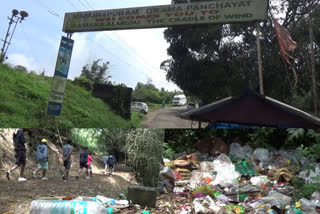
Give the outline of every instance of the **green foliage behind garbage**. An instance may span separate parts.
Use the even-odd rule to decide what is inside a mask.
[[[163,157],[168,159],[173,160],[175,156],[175,153],[173,149],[169,147],[168,143],[164,143],[163,145],[163,149],[162,153]]]
[[[291,182],[293,186],[294,186],[296,190],[294,195],[293,197],[295,201],[298,201],[299,199],[304,198],[311,199],[311,197],[312,193],[316,191],[320,191],[320,187],[319,183],[312,184],[304,183],[304,181],[298,178],[293,178]]]
[[[320,159],[320,131],[309,129],[288,129],[266,128],[261,128],[259,129],[218,129],[201,130],[181,129],[168,129],[165,133],[165,141],[169,145],[163,149],[168,149],[169,146],[173,151],[178,153],[184,151],[190,153],[196,150],[196,144],[198,140],[208,136],[213,136],[222,138],[227,143],[231,144],[236,137],[240,139],[244,143],[256,148],[260,147],[268,149],[272,147],[278,149],[294,149],[298,148],[302,156],[312,160],[319,161]]]

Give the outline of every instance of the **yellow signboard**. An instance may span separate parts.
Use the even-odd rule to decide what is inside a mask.
[[[224,23],[243,22],[259,20],[263,20],[267,18],[267,5],[266,0],[215,0],[211,1],[155,6],[145,7],[129,8],[109,10],[89,11],[81,12],[67,13],[65,14],[63,31],[67,33],[78,32],[115,30],[126,29],[154,28],[184,25],[204,24],[211,23]]]

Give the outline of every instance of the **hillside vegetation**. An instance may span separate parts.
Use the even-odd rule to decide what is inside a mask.
[[[130,127],[139,127],[141,122],[142,117],[137,113],[132,113],[132,120],[128,121],[117,115],[111,110],[109,106],[100,99],[93,97],[90,92],[74,84],[70,81],[67,82],[61,115],[55,118],[47,115],[47,108],[51,85],[52,78],[43,76],[16,71],[7,65],[0,64],[0,82],[0,126],[3,127],[87,127],[119,127],[123,128]]]

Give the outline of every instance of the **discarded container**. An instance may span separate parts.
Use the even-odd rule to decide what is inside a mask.
[[[298,201],[300,202],[301,210],[308,213],[309,214],[317,213],[314,205],[310,200],[303,198],[302,198]]]
[[[30,214],[46,214],[50,213],[61,214],[104,214],[108,213],[108,210],[101,204],[97,202],[91,201],[75,201],[49,200],[35,200],[31,202],[30,210]]]

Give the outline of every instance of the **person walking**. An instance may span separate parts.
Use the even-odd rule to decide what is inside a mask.
[[[28,180],[24,177],[24,171],[26,163],[26,149],[25,144],[27,141],[24,135],[24,131],[22,129],[18,129],[14,132],[13,137],[14,146],[15,156],[15,161],[16,159],[15,165],[11,169],[6,172],[6,176],[8,180],[10,180],[11,172],[20,167],[20,175],[18,179],[18,181],[24,181]]]
[[[63,160],[64,172],[63,179],[65,182],[68,181],[69,171],[71,167],[71,153],[73,149],[72,146],[72,140],[68,139],[66,144],[63,147],[63,157],[62,155]]]
[[[116,159],[114,155],[110,155],[108,158],[108,165],[109,171],[109,175],[113,175],[112,174],[114,171],[114,167],[116,163]]]
[[[102,161],[104,165],[104,173],[105,175],[108,168],[108,155],[104,155],[106,156],[102,156]]]
[[[91,156],[91,152],[89,152],[88,157],[88,162],[87,163],[88,169],[90,176],[91,178],[92,176],[92,164],[91,163],[93,160]]]
[[[35,170],[33,172],[34,178],[36,175],[38,171],[42,170],[42,180],[47,180],[49,179],[45,176],[48,168],[48,148],[46,144],[47,144],[47,140],[46,139],[42,139],[40,143],[37,148],[37,154],[38,168]]]
[[[86,170],[86,176],[87,180],[89,178],[88,173],[88,155],[89,157],[88,148],[86,147],[81,151],[80,156],[80,167],[78,173],[76,177],[76,179],[79,179],[79,176],[81,172],[85,167]]]
[[[33,176],[35,177],[40,170],[42,170],[42,180],[48,180],[48,178],[46,176],[46,172],[48,169],[48,152],[47,141],[46,139],[42,139],[40,143],[37,148],[37,155],[38,167],[37,169],[33,171]]]

